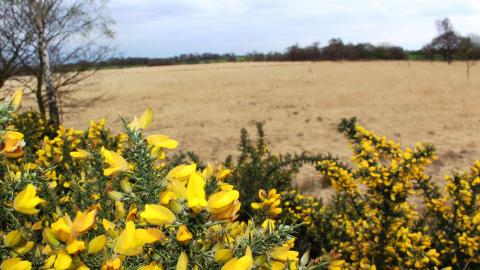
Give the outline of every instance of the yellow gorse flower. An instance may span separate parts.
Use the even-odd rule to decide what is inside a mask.
[[[109,232],[114,230],[116,225],[108,220],[106,219],[102,219],[102,225],[107,233],[108,232]]]
[[[216,193],[210,196],[208,200],[207,207],[207,211],[211,213],[214,218],[220,220],[233,220],[236,218],[236,214],[240,208],[240,203],[238,200],[239,196],[239,192],[230,188],[233,188],[230,186],[223,190]]]
[[[274,249],[270,254],[271,258],[280,262],[284,263],[297,261],[299,253],[296,251],[292,251],[289,246],[282,246]]]
[[[55,246],[56,241],[57,237],[64,243],[71,243],[76,240],[79,235],[84,233],[90,229],[95,223],[96,214],[98,210],[94,209],[87,212],[78,211],[73,222],[68,215],[65,215],[57,220],[57,221],[51,224],[51,230],[47,228],[43,231],[44,237],[48,242]],[[71,246],[71,250],[76,250],[74,249],[80,246]],[[81,243],[75,243],[75,245],[81,245]]]
[[[104,249],[105,245],[107,241],[107,237],[105,235],[101,235],[94,238],[88,243],[88,247],[87,252],[91,254],[92,253],[96,253]]]
[[[191,232],[188,229],[186,225],[182,224],[179,228],[177,233],[176,236],[177,241],[183,245],[185,245],[189,243],[193,237]]]
[[[162,198],[164,201],[173,199],[174,196],[176,198],[174,199],[184,200],[187,198],[187,194],[186,183],[176,179],[170,179],[168,184],[167,187],[167,191],[165,192],[169,192],[172,194],[166,193],[162,194]]]
[[[187,270],[188,264],[188,258],[185,252],[183,251],[182,251],[178,259],[176,266],[176,270]]]
[[[267,218],[268,219],[265,219],[261,226],[262,227],[264,231],[268,232],[272,232],[275,228],[275,220]]]
[[[151,108],[148,108],[141,116],[138,120],[136,116],[135,116],[133,120],[129,125],[129,128],[133,130],[143,129],[147,129],[151,122],[152,122],[153,116],[153,110],[152,112]]]
[[[61,241],[65,243],[66,242],[71,238],[72,232],[72,221],[68,215],[65,215],[57,220],[57,221],[51,224],[51,232],[55,234]],[[45,230],[44,228],[44,234],[48,236],[48,237],[55,238],[55,236],[49,234],[50,229],[46,228]],[[54,239],[48,239],[46,240],[55,241]]]
[[[201,175],[197,173],[192,173],[189,178],[188,183],[186,189],[187,193],[188,207],[195,213],[199,213],[203,208],[207,206],[206,196],[205,191],[205,181]]]
[[[68,254],[61,250],[62,251],[59,251],[55,258],[54,265],[53,265],[55,270],[65,270],[70,268],[72,264],[72,257]]]
[[[253,260],[252,253],[250,247],[247,247],[246,250],[245,255],[237,259],[238,258],[233,258],[228,261],[221,269],[222,270],[248,270],[252,269],[253,265]]]
[[[13,230],[5,235],[4,238],[4,245],[7,247],[13,247],[20,243],[20,242],[22,238],[22,234],[20,230]]]
[[[50,246],[55,247],[57,247],[61,244],[58,238],[57,239],[57,235],[53,230],[49,228],[45,228],[42,233],[43,238],[45,242],[47,242]],[[67,241],[69,236],[69,234],[65,234],[65,241]],[[60,237],[59,235],[58,237]]]
[[[217,263],[221,263],[222,264],[230,260],[233,256],[233,252],[231,249],[225,248],[221,248],[218,244],[213,248],[214,254],[214,258]]]
[[[150,244],[158,241],[162,241],[165,237],[164,233],[160,230],[156,228],[147,228],[145,229],[136,229],[135,232],[136,239],[138,243],[145,244]]]
[[[20,246],[18,246],[13,249],[15,253],[20,255],[24,255],[31,251],[35,245],[36,244],[32,241],[27,241],[24,245]]]
[[[10,258],[5,260],[1,263],[0,268],[2,270],[28,270],[32,269],[32,265],[31,262],[24,260],[23,260],[20,258]]]
[[[152,146],[151,152],[152,156],[158,157],[160,159],[164,159],[165,157],[165,153],[164,155],[163,149],[173,149],[177,148],[178,144],[178,142],[172,139],[165,135],[156,134],[154,135],[150,135],[146,137],[147,143]]]
[[[169,190],[166,191],[162,192],[160,195],[160,203],[166,205],[170,203],[170,201],[178,199],[175,193]]]
[[[52,268],[55,262],[56,256],[57,255],[52,255],[48,257],[44,262],[44,268],[48,269]],[[46,252],[47,256],[49,254],[51,254],[51,249],[48,249],[48,252]]]
[[[25,142],[23,140],[24,135],[22,133],[14,131],[7,131],[1,135],[2,139],[2,141],[1,152],[6,156],[12,158],[17,158],[22,156],[23,154],[23,147],[25,146]]]
[[[106,261],[105,262],[102,266],[101,270],[115,270],[120,269],[120,268],[122,264],[122,260],[118,257],[114,257],[116,258],[112,258]]]
[[[178,180],[182,182],[186,182],[192,174],[196,172],[196,164],[193,163],[189,165],[182,164],[177,166],[168,172],[167,179],[171,179]]]
[[[74,237],[78,234],[86,232],[88,230],[94,225],[97,212],[97,209],[94,209],[87,212],[78,211],[72,225],[72,233]]]
[[[120,233],[115,242],[114,249],[116,253],[127,256],[135,256],[143,252],[143,246],[163,239],[163,234],[160,230],[152,228],[146,229],[136,229],[133,221],[128,221],[124,230]]]
[[[174,149],[178,146],[178,142],[174,140],[169,138],[167,135],[155,134],[154,135],[150,135],[146,137],[147,143],[155,147],[161,148]]]
[[[329,265],[329,266],[328,270],[342,270],[343,268],[343,264],[344,266],[345,262],[344,260],[336,260],[332,261]]]
[[[140,217],[146,221],[148,223],[155,225],[167,225],[172,224],[175,222],[176,218],[175,214],[169,209],[161,205],[153,204],[147,204],[145,205],[145,209],[140,215]]]
[[[135,238],[135,225],[132,221],[128,221],[126,225],[125,229],[121,232],[115,242],[114,250],[119,254],[129,256],[134,256],[140,254],[143,250],[143,246],[138,243]]]
[[[17,195],[14,200],[13,205],[15,210],[19,212],[24,214],[31,215],[39,213],[40,210],[35,208],[38,204],[45,202],[46,201],[40,198],[41,197],[36,196],[36,189],[33,185],[29,184],[28,184],[24,190],[17,194]]]
[[[81,251],[85,250],[85,243],[84,241],[80,241],[76,239],[73,239],[67,244],[66,249],[67,253],[70,254],[75,254]]]
[[[78,149],[75,151],[70,152],[70,156],[75,159],[84,159],[88,158],[91,154],[87,151],[82,149]]]
[[[16,111],[20,106],[22,101],[23,95],[23,90],[19,88],[18,90],[17,88],[11,97],[11,102],[15,109]]]
[[[115,152],[107,150],[106,149],[102,147],[101,152],[103,156],[105,161],[111,167],[104,169],[104,175],[107,176],[113,175],[118,173],[123,172],[129,171],[130,167],[129,168],[129,163],[119,154]]]
[[[229,176],[231,175],[232,171],[229,169],[224,168],[224,166],[222,165],[213,166],[209,163],[206,167],[202,172],[203,177],[207,179],[208,179],[214,176],[215,176],[216,180],[222,182]]]

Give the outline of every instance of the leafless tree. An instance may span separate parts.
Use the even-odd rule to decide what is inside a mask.
[[[6,81],[14,76],[19,70],[21,66],[21,59],[26,58],[28,52],[27,47],[32,43],[32,32],[22,27],[23,25],[20,15],[20,11],[16,5],[13,5],[13,1],[8,0],[0,1],[0,88],[4,85]]]
[[[79,89],[79,84],[96,72],[95,63],[104,59],[110,55],[111,47],[102,42],[107,41],[114,36],[110,26],[114,23],[104,12],[106,0],[11,0],[11,4],[20,10],[24,32],[33,32],[33,43],[26,50],[28,55],[32,55],[35,57],[22,58],[22,66],[34,80],[33,86],[31,79],[23,80],[26,86],[30,88],[35,95],[40,112],[46,117],[47,108],[49,121],[57,126],[60,122],[61,108],[76,107],[83,105],[87,105],[94,100],[99,100],[98,96],[87,100],[73,99],[73,93]]]
[[[461,57],[461,59],[465,61],[467,78],[469,81],[470,77],[470,71],[472,67],[476,64],[476,60],[480,58],[480,36],[473,34],[470,35],[465,37],[461,38],[459,45],[459,57]]]
[[[450,64],[453,59],[453,55],[458,51],[460,40],[459,34],[458,36],[453,28],[453,26],[448,18],[443,19],[436,22],[437,31],[438,35],[431,41],[431,46],[443,56],[444,61],[446,61]]]

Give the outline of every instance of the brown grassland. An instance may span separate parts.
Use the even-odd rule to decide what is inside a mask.
[[[480,66],[474,66],[469,81],[466,76],[466,67],[464,63],[453,63],[405,62],[340,62],[300,63],[231,63],[162,67],[147,67],[104,70],[99,72],[78,95],[89,96],[100,93],[107,93],[109,99],[85,110],[67,113],[64,117],[65,126],[80,128],[86,127],[90,119],[106,118],[111,129],[120,129],[119,115],[127,116],[138,115],[148,106],[153,108],[155,120],[147,132],[167,134],[181,143],[181,148],[195,151],[204,160],[223,160],[227,154],[235,153],[241,128],[246,127],[254,135],[254,122],[265,121],[265,130],[273,151],[279,153],[309,151],[319,153],[329,152],[347,160],[351,154],[346,142],[336,129],[341,118],[357,116],[364,126],[400,143],[405,147],[412,147],[417,141],[432,142],[437,147],[439,159],[432,167],[432,174],[440,178],[454,168],[466,169],[476,159],[480,159],[480,73]],[[302,177],[306,179],[314,173],[306,171]]]

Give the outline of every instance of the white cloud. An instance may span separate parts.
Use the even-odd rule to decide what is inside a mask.
[[[381,1],[353,0],[334,1],[320,0],[135,0],[112,0],[110,4],[111,14],[116,21],[117,41],[118,47],[128,56],[167,56],[192,52],[230,52],[243,53],[255,50],[261,51],[282,50],[296,42],[304,45],[317,40],[324,44],[332,37],[341,37],[344,41],[377,43],[386,42],[400,45],[410,49],[418,48],[430,40],[435,33],[434,21],[449,16],[456,29],[463,34],[475,32],[480,22],[480,1],[476,0],[385,0]]]

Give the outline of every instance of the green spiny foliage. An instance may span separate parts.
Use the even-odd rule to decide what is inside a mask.
[[[272,154],[268,148],[262,123],[256,123],[257,135],[256,140],[250,139],[247,131],[245,128],[241,130],[241,134],[239,148],[240,154],[236,161],[230,156],[225,160],[224,165],[232,169],[232,174],[229,178],[229,182],[236,186],[239,191],[244,203],[242,203],[241,216],[244,220],[252,216],[252,212],[249,205],[257,198],[258,189],[262,189],[266,190],[275,189],[280,192],[286,191],[292,189],[292,182],[302,166],[307,165],[316,165],[319,161],[326,160],[337,160],[330,155],[311,155],[306,153],[296,154]]]

